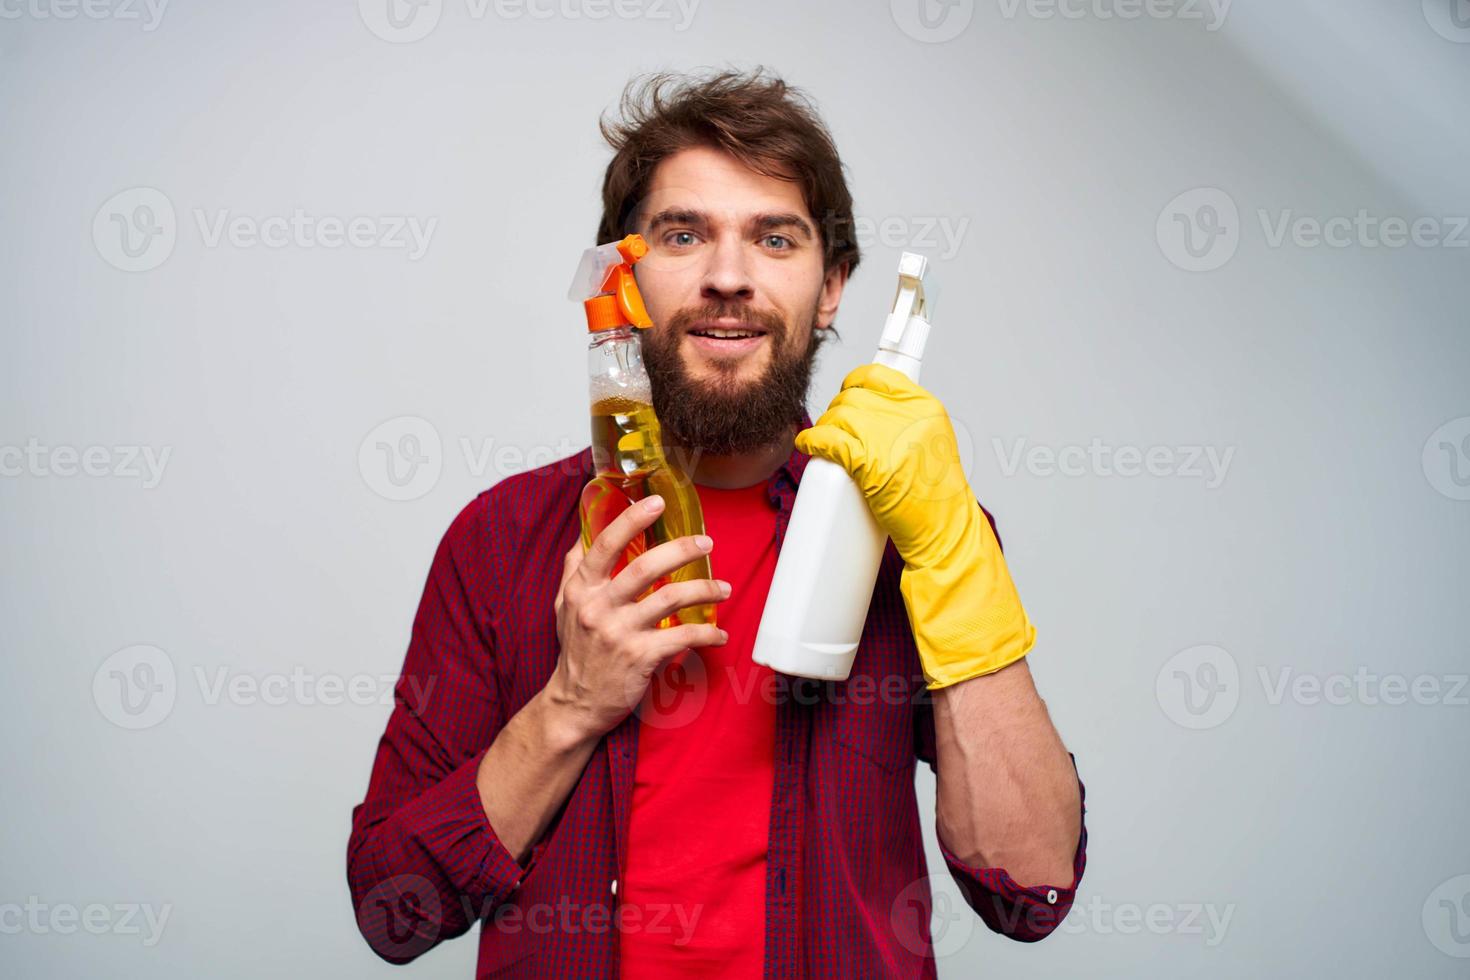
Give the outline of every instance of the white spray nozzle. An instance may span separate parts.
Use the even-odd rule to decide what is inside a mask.
[[[584,251],[572,283],[568,292],[568,298],[577,301],[584,301],[603,292],[602,286],[609,269],[625,261],[618,249],[618,243],[614,242],[597,246]]]
[[[891,312],[888,316],[880,339],[879,348],[908,356],[917,360],[922,358],[929,327],[929,313],[922,282],[928,266],[926,257],[917,253],[903,252],[899,260],[898,285]]]

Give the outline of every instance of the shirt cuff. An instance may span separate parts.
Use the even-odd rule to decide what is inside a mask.
[[[950,871],[966,901],[991,930],[1021,942],[1035,942],[1044,938],[1056,929],[1071,907],[1086,864],[1085,788],[1079,778],[1078,782],[1081,811],[1083,815],[1078,844],[1073,858],[1073,878],[1065,888],[1059,885],[1020,886],[1003,867],[977,868],[970,866],[953,853],[940,838],[939,845]]]
[[[430,855],[454,890],[475,899],[488,913],[505,900],[532,871],[545,841],[532,850],[525,866],[520,865],[501,842],[487,818],[477,785],[478,769],[484,750],[458,767],[443,780],[403,807],[392,819],[399,823],[405,838]]]

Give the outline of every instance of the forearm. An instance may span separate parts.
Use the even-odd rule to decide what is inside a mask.
[[[977,867],[1004,867],[1016,882],[1025,886],[1070,884],[1081,827],[1079,788],[1071,760],[1036,690],[1024,658],[1000,670],[939,689],[933,693],[937,767],[937,825],[944,842],[958,856]]]
[[[571,725],[564,706],[549,686],[541,690],[502,728],[481,760],[475,781],[488,819],[502,845],[522,864],[572,791],[599,739]]]

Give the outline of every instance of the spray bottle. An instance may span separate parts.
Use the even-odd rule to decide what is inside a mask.
[[[866,619],[887,537],[872,514],[862,491],[842,466],[822,458],[812,458],[804,470],[775,569],[752,653],[753,661],[792,676],[844,681],[849,675]],[[897,294],[883,330],[875,361],[894,368],[917,383],[930,325],[930,310],[922,286],[928,263],[922,255],[906,252],[900,258]]]
[[[678,537],[704,533],[702,510],[692,479],[665,457],[660,426],[653,409],[650,381],[644,366],[638,331],[652,326],[633,274],[633,266],[649,249],[642,236],[632,234],[619,241],[586,250],[568,294],[571,299],[583,301],[589,333],[588,362],[594,477],[583,489],[580,500],[581,539],[584,549],[622,512],[644,497],[659,494],[666,504],[658,519],[628,546],[614,568],[614,576],[645,550]],[[716,623],[714,604],[708,603],[682,608],[659,622],[665,628],[682,623]],[[710,559],[705,555],[652,584],[639,599],[669,582],[711,577]]]

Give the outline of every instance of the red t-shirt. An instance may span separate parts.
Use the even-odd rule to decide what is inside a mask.
[[[626,864],[620,883],[620,903],[640,910],[624,909],[621,936],[621,976],[643,978],[725,977],[760,978],[764,968],[766,856],[774,775],[775,705],[770,699],[770,668],[752,663],[750,653],[776,563],[775,511],[763,483],[735,490],[697,487],[706,527],[715,544],[710,556],[713,576],[732,582],[732,596],[717,605],[717,623],[730,634],[727,644],[686,651],[657,675],[642,705]]]

